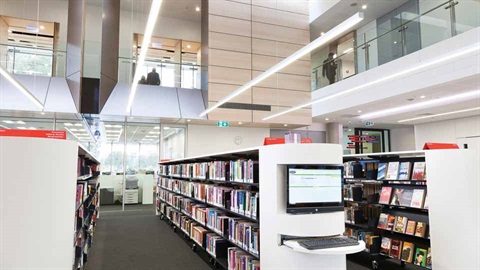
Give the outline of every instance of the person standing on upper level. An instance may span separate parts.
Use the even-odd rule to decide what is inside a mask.
[[[156,68],[153,68],[151,72],[148,73],[147,78],[147,84],[152,85],[160,85],[161,83],[159,75],[156,71]]]
[[[323,62],[323,66],[322,73],[323,77],[327,77],[328,81],[329,79],[329,84],[333,84],[335,81],[335,80],[337,65],[334,60],[334,53],[329,53],[328,58]]]

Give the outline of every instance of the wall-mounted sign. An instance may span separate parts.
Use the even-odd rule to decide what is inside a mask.
[[[228,127],[229,125],[228,121],[218,121],[217,123],[217,127]]]
[[[0,129],[0,136],[11,137],[30,137],[39,138],[58,139],[65,140],[66,138],[66,131],[62,131],[56,130],[58,131],[50,130],[22,130],[4,129]]]
[[[379,143],[380,141],[378,136],[360,135],[348,135],[348,137],[352,144],[353,143]]]
[[[365,124],[365,126],[369,127],[374,126],[375,123],[371,121],[366,121]]]

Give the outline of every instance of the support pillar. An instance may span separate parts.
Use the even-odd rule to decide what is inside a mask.
[[[340,144],[344,143],[343,142],[343,126],[342,124],[337,122],[332,122],[334,123],[328,123],[327,126],[327,143]]]

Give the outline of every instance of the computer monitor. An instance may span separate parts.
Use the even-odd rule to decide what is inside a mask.
[[[343,165],[287,165],[287,213],[296,214],[309,214],[342,211],[344,211],[343,202]]]

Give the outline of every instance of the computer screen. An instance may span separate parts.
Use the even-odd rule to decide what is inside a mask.
[[[288,165],[287,170],[287,212],[291,213],[300,212],[326,212],[323,210],[334,211],[343,211],[343,166],[325,165]]]

